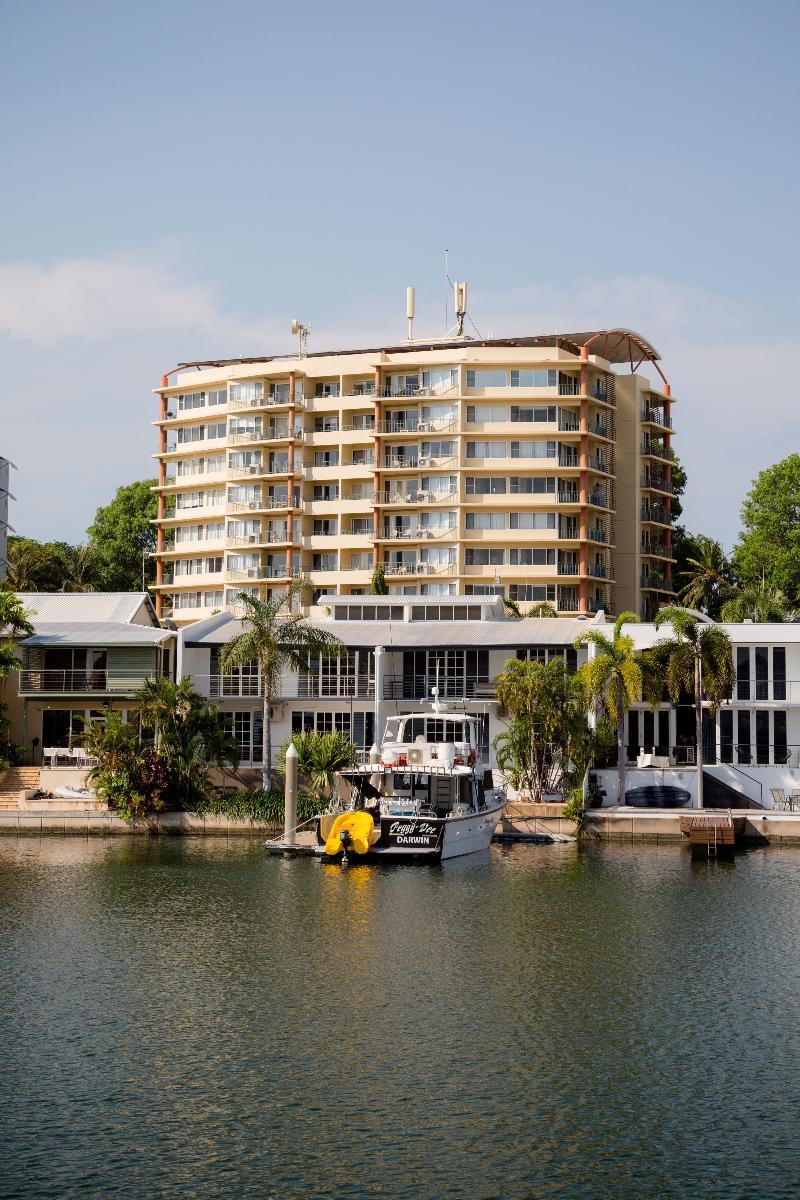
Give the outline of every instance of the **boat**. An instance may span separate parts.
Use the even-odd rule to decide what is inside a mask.
[[[322,814],[317,820],[317,841],[326,857],[360,861],[395,860],[445,860],[487,850],[506,801],[505,789],[494,787],[492,774],[480,764],[477,719],[466,714],[446,711],[435,699],[431,710],[389,717],[380,747],[372,749],[369,762],[339,773],[339,795],[349,790],[351,807]]]

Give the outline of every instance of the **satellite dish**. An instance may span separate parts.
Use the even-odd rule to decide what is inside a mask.
[[[297,319],[293,319],[291,323],[291,333],[295,336],[299,331],[299,327],[300,329],[299,323]]]

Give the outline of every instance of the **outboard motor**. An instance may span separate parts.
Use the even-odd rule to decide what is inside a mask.
[[[346,828],[340,830],[339,836],[342,847],[342,865],[345,865],[348,861],[348,849],[352,842],[352,838],[350,830]]]

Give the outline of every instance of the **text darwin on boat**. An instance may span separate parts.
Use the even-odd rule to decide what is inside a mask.
[[[317,838],[327,856],[344,855],[361,859],[404,858],[447,859],[487,849],[506,800],[504,792],[493,787],[490,772],[484,772],[479,762],[476,719],[465,714],[444,712],[436,702],[432,710],[388,718],[381,748],[370,756],[377,761],[342,772],[340,780],[351,789],[353,807],[347,812],[321,814],[317,822]]]

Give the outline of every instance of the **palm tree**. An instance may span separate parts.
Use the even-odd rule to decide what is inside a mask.
[[[308,580],[300,579],[292,582],[287,589],[274,600],[262,601],[241,592],[236,598],[243,607],[242,632],[225,645],[220,655],[220,667],[223,674],[230,674],[235,668],[257,661],[260,672],[263,704],[262,787],[268,792],[271,786],[272,736],[270,709],[278,692],[282,672],[287,669],[308,670],[311,658],[321,655],[339,657],[346,647],[333,634],[309,623],[299,612],[292,612],[292,603],[309,585]]]
[[[507,616],[515,618],[532,617],[556,617],[557,613],[553,605],[547,601],[540,601],[532,604],[527,613],[523,613],[518,603],[503,596],[502,599],[505,612]]]
[[[717,615],[723,597],[730,587],[730,569],[723,549],[718,541],[700,534],[695,540],[695,555],[686,559],[687,569],[682,574],[682,578],[689,580],[678,594],[682,602],[688,608],[699,609],[713,616]]]
[[[584,631],[575,641],[575,648],[590,642],[597,648],[597,653],[580,668],[579,675],[592,699],[604,705],[617,728],[617,744],[619,804],[623,806],[625,798],[626,755],[624,741],[624,713],[641,696],[643,681],[641,657],[630,635],[621,633],[625,623],[638,623],[639,618],[634,613],[624,612],[615,620],[611,638],[598,629]]]
[[[291,741],[298,753],[298,772],[307,782],[311,792],[315,798],[332,795],[336,775],[354,765],[357,760],[356,748],[347,735],[339,731],[324,733],[310,731],[293,734]],[[283,751],[284,760],[288,744]]]
[[[733,650],[730,638],[717,624],[701,622],[691,613],[677,606],[668,606],[657,614],[654,623],[657,629],[669,623],[673,637],[657,644],[647,652],[646,686],[654,703],[662,698],[664,682],[673,705],[677,705],[683,692],[693,696],[695,708],[697,787],[698,807],[703,808],[702,704],[704,695],[708,698],[709,711],[713,716],[724,700],[730,697],[734,681]]]
[[[0,636],[3,640],[0,644],[0,680],[4,679],[11,671],[22,664],[16,652],[16,639],[32,636],[35,631],[29,620],[30,615],[13,592],[0,590]]]
[[[770,587],[763,578],[758,585],[745,587],[722,605],[721,620],[728,622],[738,622],[746,620],[762,622],[794,620],[796,615],[791,608],[788,598],[781,590]]]

